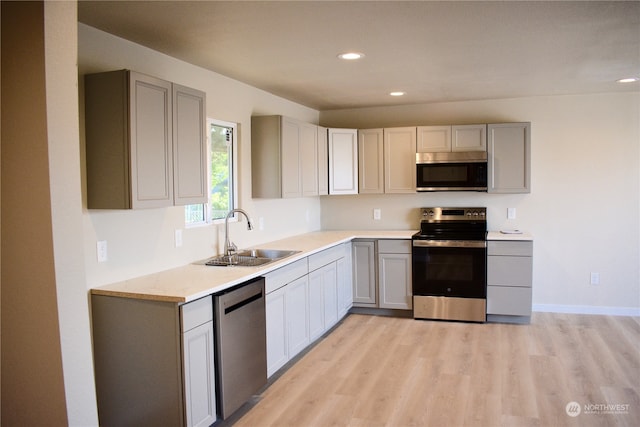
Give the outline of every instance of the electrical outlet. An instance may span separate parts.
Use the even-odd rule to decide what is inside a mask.
[[[176,248],[181,247],[183,243],[182,234],[182,229],[176,229],[175,232],[175,246]]]
[[[99,263],[106,262],[108,259],[107,246],[107,241],[97,241],[96,250],[97,248],[97,260]]]
[[[507,219],[516,219],[516,208],[508,208],[507,213]]]
[[[374,209],[373,210],[373,219],[376,220],[380,220],[381,218],[381,210],[378,208]]]
[[[591,285],[599,285],[600,283],[600,274],[596,272],[591,272],[590,275],[590,281]]]
[[[264,219],[263,217],[259,217],[258,222],[258,226],[259,230],[264,230]]]

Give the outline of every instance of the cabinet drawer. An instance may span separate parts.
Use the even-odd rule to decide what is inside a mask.
[[[213,320],[213,305],[211,296],[208,296],[185,304],[180,307],[182,330],[183,333],[205,323]]]
[[[308,270],[307,257],[299,260],[273,271],[265,275],[265,293],[267,294],[276,290],[302,276],[308,274]]]
[[[510,256],[487,256],[487,285],[503,286],[532,287],[532,257]]]
[[[337,260],[344,257],[345,252],[343,244],[339,244],[330,248],[309,256],[308,258],[309,262],[309,271],[313,271],[321,267]]]
[[[386,239],[382,240],[378,240],[378,253],[392,253],[407,254],[411,253],[411,240],[405,240],[407,239],[399,240],[389,240]]]
[[[533,256],[533,241],[487,241],[487,251],[488,255],[502,255],[525,256]]]
[[[531,288],[494,286],[487,286],[487,314],[526,316],[530,316],[532,309],[532,295]]]

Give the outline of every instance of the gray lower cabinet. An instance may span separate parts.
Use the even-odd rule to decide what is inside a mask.
[[[354,307],[377,307],[376,274],[376,240],[355,239],[352,244],[353,276],[353,303]]]
[[[355,239],[353,243],[353,307],[361,307],[412,310],[412,303],[411,239],[381,239],[377,240],[363,239]]]
[[[209,296],[181,306],[182,328],[183,358],[186,426],[207,427],[216,421],[215,366],[214,348],[215,348],[212,302]]]
[[[338,318],[343,318],[349,311],[353,304],[352,268],[352,259],[351,255],[352,251],[352,242],[343,244],[344,256],[336,261],[338,284],[337,282],[338,302]]]
[[[411,249],[411,240],[378,240],[378,305],[380,308],[412,310],[412,272]]]
[[[345,258],[350,258],[351,245],[347,242],[327,249],[273,271],[265,275],[266,295],[267,365],[267,374],[269,378],[289,361],[337,323],[348,311],[351,306],[351,286],[350,275]]]
[[[532,265],[533,241],[488,241],[487,274],[487,321],[501,321],[522,323],[530,320],[532,308]]]
[[[207,426],[216,421],[215,372],[214,357],[213,306],[210,296],[182,305],[167,302],[143,300],[97,295],[92,295],[92,319],[96,388],[100,426],[151,426],[164,425],[187,426]]]
[[[309,343],[308,310],[308,297],[309,293],[308,278],[308,263],[306,257],[265,275],[265,288],[266,295],[265,306],[266,314],[267,368],[267,376],[270,376],[283,366],[292,357]]]

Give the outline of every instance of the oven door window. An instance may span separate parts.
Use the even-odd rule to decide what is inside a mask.
[[[413,295],[460,297],[471,298],[486,298],[486,248],[440,248],[413,247]]]

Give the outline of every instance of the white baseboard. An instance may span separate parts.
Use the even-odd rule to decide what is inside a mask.
[[[533,304],[532,309],[539,312],[552,312],[559,313],[582,314],[611,315],[622,316],[640,316],[640,308],[636,307],[617,307],[595,306],[563,305],[551,304]]]

